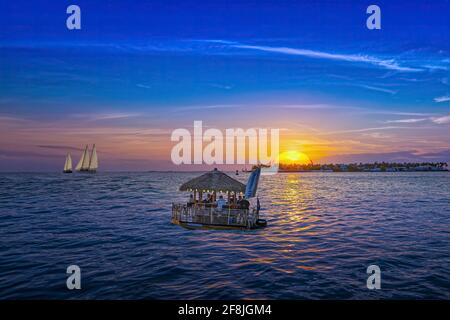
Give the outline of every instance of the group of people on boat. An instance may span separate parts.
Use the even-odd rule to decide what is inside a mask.
[[[230,196],[229,201],[225,200],[223,196],[219,195],[218,199],[215,200],[213,195],[207,194],[206,198],[201,200],[202,201],[197,201],[194,199],[194,195],[191,194],[189,200],[187,204],[188,207],[195,206],[193,205],[208,207],[214,207],[220,210],[225,209],[243,209],[248,210],[250,206],[250,202],[243,196],[239,195],[237,199],[235,196]]]

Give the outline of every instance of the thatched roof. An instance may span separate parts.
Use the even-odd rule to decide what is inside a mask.
[[[245,192],[246,186],[242,183],[230,177],[224,173],[220,171],[215,168],[215,169],[185,183],[180,187],[179,191],[189,191],[193,190],[206,191],[220,191],[227,192],[225,191],[241,192]]]

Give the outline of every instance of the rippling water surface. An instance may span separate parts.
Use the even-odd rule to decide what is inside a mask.
[[[172,201],[186,201],[186,194],[177,191],[178,186],[199,173],[125,173],[71,174],[0,174],[0,298],[116,299],[120,298],[171,299],[224,299],[236,298],[309,299],[450,298],[450,173],[296,173],[262,177],[259,192],[263,209],[261,214],[269,221],[266,229],[251,231],[221,231],[187,230],[170,223]],[[80,265],[82,273],[82,291],[66,290],[66,267],[72,264]],[[379,264],[382,274],[382,290],[366,289],[366,268],[371,264]],[[245,182],[247,175],[240,175],[238,179]]]

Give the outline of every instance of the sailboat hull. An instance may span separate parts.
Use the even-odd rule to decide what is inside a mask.
[[[72,170],[63,170],[63,173],[72,173]]]
[[[80,173],[96,173],[96,170],[88,169],[81,169],[77,171]]]

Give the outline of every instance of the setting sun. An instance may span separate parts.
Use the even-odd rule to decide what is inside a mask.
[[[286,151],[280,154],[280,163],[287,164],[311,164],[312,162],[311,160],[305,153],[294,150],[289,150],[291,151]]]

